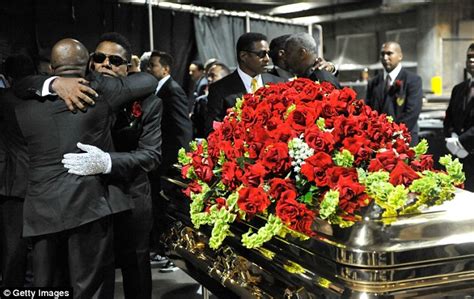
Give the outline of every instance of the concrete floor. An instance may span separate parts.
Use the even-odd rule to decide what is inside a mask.
[[[194,299],[203,298],[202,293],[202,289],[196,281],[180,269],[174,272],[166,273],[160,273],[158,268],[152,268],[152,278],[153,282],[152,299]],[[115,299],[125,299],[123,292],[121,270],[116,270]],[[218,298],[214,296],[209,297],[213,299]]]

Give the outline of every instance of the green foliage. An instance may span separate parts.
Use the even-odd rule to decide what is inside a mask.
[[[336,153],[333,158],[334,163],[338,166],[345,167],[352,167],[352,166],[354,162],[354,157],[351,152],[345,149],[344,149],[340,152],[336,151]]]
[[[330,217],[331,215],[335,215],[337,207],[339,203],[339,192],[335,190],[329,190],[325,195],[320,205],[320,216],[322,219],[326,219]]]
[[[255,248],[262,246],[266,242],[273,238],[274,236],[279,234],[284,225],[280,219],[272,214],[270,214],[268,218],[267,222],[264,226],[259,229],[257,233],[253,233],[251,229],[246,233],[242,235],[242,244],[246,247],[250,249]]]

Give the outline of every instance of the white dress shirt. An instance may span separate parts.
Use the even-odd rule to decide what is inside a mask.
[[[252,77],[248,75],[248,74],[244,72],[238,67],[237,66],[237,71],[240,77],[244,84],[247,93],[252,93],[253,91],[251,87],[251,82],[254,77],[257,81],[257,87],[259,88],[264,86],[261,74],[256,75],[258,76]]]

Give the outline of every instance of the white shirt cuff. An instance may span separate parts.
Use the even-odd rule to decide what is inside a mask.
[[[41,93],[42,98],[43,97],[50,95],[56,95],[55,93],[51,93],[49,89],[49,87],[52,81],[58,77],[59,76],[54,76],[49,78],[44,82]]]
[[[105,153],[107,158],[107,167],[104,173],[105,174],[107,174],[111,173],[112,165],[111,157],[109,153]]]

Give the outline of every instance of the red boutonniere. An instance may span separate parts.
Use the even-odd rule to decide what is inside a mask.
[[[132,109],[131,113],[133,117],[138,118],[142,115],[142,109],[139,101],[135,101],[132,106]]]

